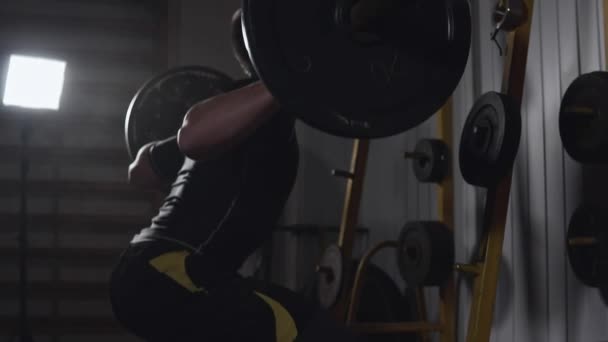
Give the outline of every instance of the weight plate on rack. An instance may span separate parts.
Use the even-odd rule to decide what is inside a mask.
[[[568,229],[567,238],[567,246],[568,258],[573,271],[578,279],[585,285],[593,287],[599,287],[608,285],[608,243],[606,226],[608,223],[608,216],[605,210],[587,206],[581,206],[576,210],[571,218]]]
[[[561,139],[565,149],[572,158],[582,163],[608,163],[608,72],[602,72],[587,73],[577,78],[568,88],[562,100],[559,122]]]
[[[461,172],[465,181],[473,185],[485,187],[490,187],[496,184],[511,168],[515,159],[519,145],[521,133],[521,117],[519,109],[512,99],[502,93],[488,92],[478,99],[466,120],[461,137],[459,156]]]
[[[449,150],[447,146],[443,141],[436,139],[422,139],[417,144],[413,156],[413,167],[414,173],[418,181],[425,183],[441,183],[447,174],[449,167]]]
[[[395,322],[414,321],[416,317],[415,302],[415,297],[411,296],[404,296],[401,290],[391,277],[379,267],[373,264],[369,264],[365,276],[365,281],[362,288],[358,311],[355,318],[359,322],[379,322],[386,323]],[[367,335],[362,337],[362,341],[377,341],[381,342],[398,341],[417,341],[417,334],[412,333],[398,336],[390,335]]]
[[[408,222],[401,231],[398,242],[397,255],[397,260],[400,271],[402,277],[410,287],[427,286],[438,286],[443,284],[449,277],[452,272],[454,265],[454,244],[453,233],[442,222],[426,221]]]
[[[257,73],[284,108],[315,128],[338,136],[364,138],[384,137],[403,132],[423,122],[439,110],[453,92],[460,80],[468,60],[471,35],[471,23],[469,2],[465,0],[414,0],[404,1],[386,0],[336,1],[316,0],[306,1],[284,0],[243,0],[243,24],[248,50]]]
[[[377,322],[393,322],[416,321],[418,319],[418,312],[416,308],[416,300],[414,291],[407,289],[405,294],[389,275],[376,265],[369,263],[366,269],[365,278],[360,291],[360,298],[358,310],[355,316],[357,322],[366,322],[370,323]],[[391,335],[386,334],[382,335],[374,334],[360,336],[357,341],[379,341],[383,342],[402,341],[417,341],[419,336],[415,333]],[[323,296],[319,287],[318,275],[314,284],[304,295],[308,299],[313,300],[317,300]],[[356,260],[349,263],[354,271],[358,265],[358,261]],[[326,333],[319,331],[315,336],[324,337]],[[343,280],[352,284],[352,274],[349,280]],[[316,297],[311,297],[312,294],[316,294]],[[334,249],[330,254],[336,253]]]
[[[127,148],[132,160],[136,157],[137,153],[142,146],[152,141],[165,139],[177,134],[186,113],[194,104],[227,91],[233,85],[233,80],[225,74],[210,68],[199,66],[187,66],[168,70],[145,83],[136,94],[132,100],[126,115],[125,126],[125,135]]]
[[[336,303],[341,293],[344,280],[344,271],[345,265],[341,249],[336,245],[330,245],[323,253],[318,266],[317,267],[317,279],[318,297],[320,305],[324,308],[330,308]]]
[[[605,305],[607,305],[608,307],[608,284],[604,284],[599,288],[600,296]]]

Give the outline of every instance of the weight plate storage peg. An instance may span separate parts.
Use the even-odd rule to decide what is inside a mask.
[[[414,152],[405,153],[405,158],[412,159],[413,161],[412,166],[416,177],[420,182],[427,183],[441,183],[447,174],[449,167],[449,150],[447,146],[443,141],[436,139],[421,139],[416,146]]]
[[[483,187],[490,187],[497,183],[511,168],[515,159],[519,145],[521,133],[521,117],[519,109],[511,98],[506,95],[494,92],[488,92],[478,99],[466,120],[461,137],[459,156],[461,172],[465,180],[470,184]]]
[[[402,277],[410,287],[427,286],[440,286],[448,279],[454,267],[454,242],[453,233],[442,222],[428,221],[408,222],[401,231],[398,242],[397,255],[397,260],[400,271]]]
[[[465,0],[338,0],[334,1],[320,0],[301,1],[291,0],[243,0],[243,23],[248,49],[257,73],[274,96],[286,110],[297,115],[301,120],[320,130],[339,136],[355,138],[373,138],[394,135],[416,126],[430,117],[445,103],[459,82],[467,63],[471,37],[471,22],[469,1]]]
[[[337,300],[340,296],[344,280],[344,273],[345,263],[340,247],[336,245],[330,245],[323,253],[317,268],[317,286],[318,298],[320,305],[324,308],[329,308],[336,304]]]
[[[581,206],[576,210],[571,218],[568,229],[567,238],[567,246],[568,258],[573,271],[578,279],[584,284],[588,286],[595,287],[608,286],[608,242],[607,235],[608,215],[605,210],[589,206]]]
[[[187,112],[194,104],[227,91],[233,85],[233,80],[225,74],[210,68],[199,66],[188,66],[171,69],[151,79],[142,86],[132,100],[127,113],[125,123],[125,135],[127,148],[132,160],[136,157],[138,150],[147,143],[168,138],[176,134],[181,126],[184,117]]]
[[[608,72],[592,72],[578,77],[568,88],[562,100],[559,122],[561,139],[565,149],[572,158],[582,163],[608,163]]]

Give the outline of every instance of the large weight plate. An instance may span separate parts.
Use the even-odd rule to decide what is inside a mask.
[[[452,272],[454,263],[454,245],[453,234],[445,225],[440,222],[428,221],[408,222],[401,231],[398,242],[397,255],[398,264],[402,277],[410,287],[427,286],[438,286],[443,284],[449,277]]]
[[[471,33],[469,5],[467,0],[422,0],[392,1],[398,5],[378,21],[374,30],[381,39],[371,43],[360,40],[355,32],[348,32],[337,18],[344,9],[339,5],[350,1],[243,0],[243,25],[249,52],[258,74],[272,93],[285,108],[313,127],[338,136],[365,138],[384,137],[405,131],[421,123],[432,115],[442,106],[458,84],[468,60]]]
[[[194,104],[227,91],[232,85],[233,81],[230,77],[216,70],[200,66],[187,66],[169,70],[153,78],[144,84],[136,94],[130,104],[125,121],[125,135],[127,148],[132,160],[136,156],[139,149],[147,143],[168,138],[176,134],[182,123],[184,117],[187,112]]]
[[[497,183],[511,168],[515,159],[519,145],[521,133],[521,117],[519,109],[511,98],[503,94],[490,91],[479,98],[468,116],[463,129],[459,149],[460,168],[464,179],[470,184],[485,187],[490,187]]]
[[[571,218],[568,229],[567,238],[567,246],[568,258],[573,271],[578,279],[587,286],[596,287],[604,286],[608,285],[608,258],[607,231],[608,217],[603,210],[597,208],[586,206],[581,206],[576,210]]]
[[[561,139],[565,149],[572,158],[583,163],[608,163],[608,72],[593,72],[579,77],[569,86],[563,98],[560,110],[560,117],[559,122]]]

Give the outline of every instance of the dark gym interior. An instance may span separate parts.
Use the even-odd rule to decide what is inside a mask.
[[[236,10],[243,8],[243,32],[256,74],[252,82],[266,91],[294,120],[300,159],[292,189],[270,231],[239,268],[239,277],[282,286],[330,317],[325,323],[291,312],[292,306],[259,289],[255,297],[274,319],[257,324],[253,313],[244,320],[257,327],[249,335],[252,341],[497,341],[599,342],[608,340],[608,220],[606,213],[608,131],[607,106],[608,0],[416,0],[406,6],[395,0],[318,0],[301,3],[289,0],[4,0],[0,1],[0,240],[0,341],[183,341],[199,335],[201,341],[233,341],[239,338],[180,330],[176,322],[173,337],[147,337],[118,318],[113,305],[126,299],[110,293],[110,278],[124,251],[140,231],[150,225],[170,190],[151,191],[129,184],[130,166],[148,136],[137,136],[148,121],[163,139],[176,134],[179,127],[165,126],[166,109],[152,110],[159,117],[145,118],[136,104],[156,105],[154,94],[141,99],[158,75],[194,74],[198,66],[215,72],[231,82],[248,78],[234,53],[231,20]],[[209,96],[198,92],[179,115],[179,126],[191,105],[241,91],[231,85]],[[232,253],[252,236],[239,234],[215,248]],[[188,257],[197,255],[220,231],[218,227],[201,246],[183,248]],[[152,299],[139,307],[151,312],[162,306]],[[161,269],[152,258],[148,263],[173,279],[175,269]],[[206,285],[177,282],[207,295]],[[269,324],[270,338],[257,336],[258,327]],[[247,331],[236,317],[231,330]],[[284,161],[281,156],[267,155],[264,160]],[[151,286],[143,278],[137,289]],[[238,305],[248,305],[227,293]]]

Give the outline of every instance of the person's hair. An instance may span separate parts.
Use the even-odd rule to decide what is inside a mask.
[[[232,18],[232,45],[233,53],[235,57],[243,69],[247,76],[254,77],[255,75],[255,71],[251,62],[249,56],[244,40],[242,25],[242,12],[239,8],[234,14]]]

